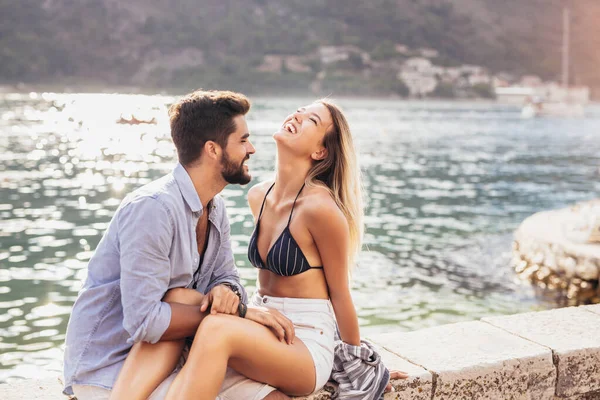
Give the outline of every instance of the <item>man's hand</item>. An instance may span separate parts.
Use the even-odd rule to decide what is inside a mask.
[[[236,315],[237,314],[239,302],[238,296],[228,287],[224,285],[217,285],[206,295],[205,295],[201,303],[201,311],[204,312],[210,307],[211,314],[215,314],[219,313]]]
[[[290,320],[277,310],[263,307],[254,307],[248,307],[246,318],[263,325],[271,329],[279,340],[288,344],[292,344],[295,336],[295,333],[293,324]]]
[[[408,378],[408,374],[404,372],[400,371],[390,371],[390,381],[386,386],[385,390],[386,394],[388,392],[393,391],[393,387],[391,383],[391,380],[404,379]]]

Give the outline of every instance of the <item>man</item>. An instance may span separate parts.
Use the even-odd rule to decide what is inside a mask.
[[[177,150],[179,163],[171,173],[133,192],[122,201],[88,265],[88,277],[75,303],[67,331],[64,365],[65,394],[75,394],[79,400],[107,399],[133,344],[179,341],[194,335],[206,312],[219,312],[235,314],[244,309],[247,297],[236,270],[230,240],[230,228],[223,200],[217,195],[228,184],[247,184],[251,179],[245,162],[255,150],[250,141],[245,116],[251,106],[244,95],[226,91],[196,91],[186,96],[172,106],[169,112],[172,138]],[[232,398],[258,398],[265,386],[228,373],[224,386]],[[172,288],[204,295],[200,306],[163,302],[163,296]],[[252,309],[245,316],[280,332],[290,328],[266,310]],[[165,395],[169,385],[166,380],[149,398],[156,399]],[[288,398],[273,391],[267,399]]]

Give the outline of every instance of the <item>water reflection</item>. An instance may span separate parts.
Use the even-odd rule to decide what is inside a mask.
[[[366,246],[353,277],[353,294],[364,334],[400,328],[408,330],[495,314],[504,314],[554,306],[551,302],[536,297],[528,284],[520,283],[509,268],[511,232],[523,218],[536,211],[595,197],[600,193],[600,113],[596,109],[586,120],[520,120],[518,110],[487,104],[467,104],[348,100],[342,101],[354,130],[367,189]],[[125,193],[170,171],[176,156],[169,135],[166,109],[174,98],[166,96],[31,93],[0,96],[0,380],[57,374],[61,369],[62,345],[71,306],[86,274],[85,266]],[[257,153],[249,162],[255,182],[273,175],[274,151],[271,135],[284,116],[306,100],[258,99],[248,119]],[[233,247],[242,278],[251,289],[256,276],[245,255],[253,223],[244,197],[248,189],[231,186],[223,192],[231,219]]]

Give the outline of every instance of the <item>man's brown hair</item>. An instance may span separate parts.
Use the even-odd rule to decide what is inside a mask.
[[[240,115],[244,115],[250,110],[250,102],[243,94],[229,91],[203,90],[197,90],[180,99],[169,108],[171,135],[177,151],[179,162],[186,167],[200,158],[202,148],[207,141],[214,141],[225,149],[229,135],[235,131],[236,127],[234,118]]]

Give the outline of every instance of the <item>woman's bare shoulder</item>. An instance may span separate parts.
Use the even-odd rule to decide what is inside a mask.
[[[274,180],[272,179],[258,183],[250,188],[248,192],[248,202],[254,213],[255,208],[260,206],[269,187],[273,184]]]
[[[339,207],[329,189],[322,186],[313,186],[307,189],[303,201],[304,209],[310,219],[311,218],[321,219],[325,217],[327,220],[340,218],[344,219],[343,213]]]

